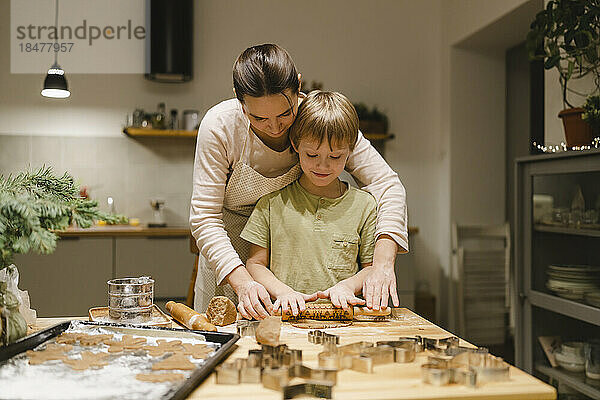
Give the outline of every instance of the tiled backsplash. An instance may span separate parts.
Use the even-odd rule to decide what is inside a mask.
[[[52,167],[57,174],[70,173],[80,185],[87,186],[91,198],[98,200],[101,209],[108,211],[107,197],[113,197],[116,211],[129,217],[137,217],[145,224],[153,219],[149,199],[160,198],[165,200],[165,220],[170,225],[187,225],[192,185],[192,178],[195,140],[187,138],[148,138],[134,139],[127,137],[78,137],[6,135],[0,134],[0,174],[4,174],[20,172],[28,168],[36,169],[45,164]]]

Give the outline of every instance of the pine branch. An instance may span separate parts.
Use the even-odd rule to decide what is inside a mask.
[[[72,222],[83,228],[91,226],[95,220],[101,219],[109,223],[124,223],[128,220],[124,216],[107,214],[98,210],[97,201],[79,198],[79,188],[75,185],[72,177],[66,173],[59,177],[54,176],[50,167],[43,167],[33,172],[25,172],[15,175],[4,176],[0,175],[0,270],[12,262],[14,253],[25,253],[32,251],[42,254],[48,254],[54,251],[58,237],[53,231],[66,229]]]

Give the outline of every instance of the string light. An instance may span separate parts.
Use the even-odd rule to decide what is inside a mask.
[[[592,141],[590,145],[576,146],[568,147],[563,141],[558,145],[547,145],[537,144],[534,140],[533,147],[545,153],[554,153],[568,151],[582,151],[589,150],[593,148],[600,148],[600,137],[595,137]]]

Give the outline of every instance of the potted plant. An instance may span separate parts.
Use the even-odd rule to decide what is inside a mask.
[[[383,134],[387,133],[389,124],[388,117],[382,112],[375,107],[371,109],[361,102],[354,105],[359,118],[359,126],[362,133],[378,133]]]
[[[585,96],[600,93],[600,60],[598,52],[600,40],[600,7],[597,0],[552,0],[547,3],[546,8],[538,13],[531,25],[531,29],[527,36],[527,47],[530,59],[535,60],[543,60],[545,69],[556,68],[559,73],[559,80],[562,90],[563,103],[566,108],[558,114],[563,121],[567,146],[575,146],[590,145],[592,138],[591,126],[582,119],[583,108],[574,106],[569,100],[567,94],[572,91],[568,86],[570,79],[579,79],[591,74],[593,78],[593,87],[590,93],[582,95]]]
[[[14,254],[32,251],[42,254],[48,254],[54,251],[58,237],[54,231],[63,230],[73,223],[83,228],[89,227],[96,219],[102,219],[109,223],[121,223],[127,220],[122,216],[106,214],[98,210],[96,201],[80,197],[80,192],[72,177],[66,173],[61,177],[54,176],[50,167],[43,167],[36,171],[6,176],[0,175],[0,278],[0,331],[0,346],[13,342],[26,334],[27,325],[18,310],[20,301],[16,288],[15,277],[17,273],[16,268],[12,263]]]

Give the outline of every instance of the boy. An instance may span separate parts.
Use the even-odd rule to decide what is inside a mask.
[[[298,108],[298,115],[289,132],[291,144],[299,156],[302,174],[298,180],[282,189],[260,198],[240,237],[252,243],[246,267],[255,280],[263,285],[275,300],[273,309],[291,310],[294,315],[305,309],[305,302],[328,297],[335,306],[346,308],[350,305],[365,304],[364,300],[357,298],[372,263],[377,207],[375,199],[368,193],[345,184],[338,178],[357,140],[359,122],[355,109],[346,97],[336,92],[312,91]]]

